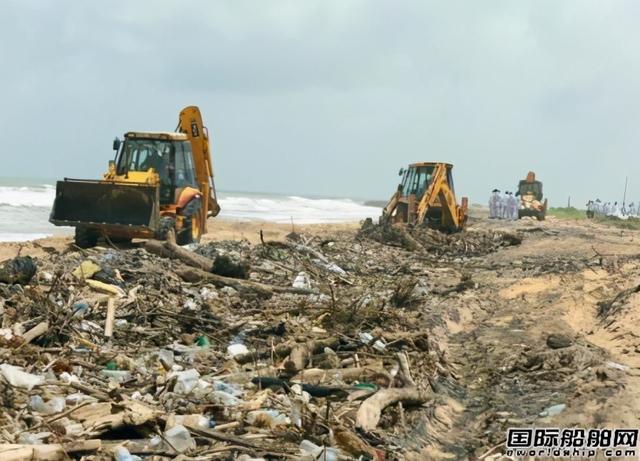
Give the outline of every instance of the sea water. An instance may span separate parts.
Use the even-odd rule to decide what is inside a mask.
[[[220,218],[225,219],[261,221],[299,224],[322,223],[356,222],[369,217],[377,219],[381,212],[381,208],[365,206],[363,201],[349,198],[317,198],[294,195],[284,195],[248,192],[233,192],[219,191],[218,197],[221,208]],[[0,178],[0,242],[33,240],[53,235],[67,235],[72,233],[73,228],[52,226],[48,221],[55,195],[55,180],[12,178]]]

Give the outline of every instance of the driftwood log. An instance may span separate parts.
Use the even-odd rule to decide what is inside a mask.
[[[95,439],[59,444],[36,444],[32,445],[14,444],[0,444],[0,458],[4,461],[18,461],[31,460],[54,461],[70,459],[69,453],[86,452],[95,452],[101,449],[101,440]]]
[[[303,370],[291,379],[292,382],[301,382],[318,385],[336,380],[348,383],[355,381],[363,381],[372,382],[383,381],[385,385],[388,385],[392,379],[388,372],[384,369],[381,363],[354,368],[347,368],[325,369],[311,368]]]
[[[162,257],[181,260],[188,265],[205,271],[210,272],[213,266],[213,261],[206,257],[180,247],[170,239],[166,241],[148,240],[145,244],[145,248],[147,251]]]
[[[232,287],[238,290],[251,291],[264,298],[269,298],[275,293],[288,293],[302,295],[318,294],[317,290],[289,287],[280,287],[247,280],[223,276],[212,273],[214,262],[206,257],[180,247],[169,238],[167,241],[163,242],[155,240],[150,240],[145,243],[145,249],[150,252],[159,256],[179,260],[192,267],[179,269],[175,272],[184,280],[191,283],[195,283],[204,281],[209,282],[219,287],[228,286]]]
[[[249,363],[259,359],[265,359],[270,357],[272,353],[277,358],[289,357],[295,347],[299,346],[299,344],[293,343],[278,344],[273,350],[267,349],[262,351],[252,352],[235,356],[234,360],[241,364]],[[323,352],[326,347],[334,349],[339,343],[338,338],[333,337],[320,340],[313,340],[303,344],[304,348],[303,354],[308,356]]]
[[[218,287],[229,286],[239,290],[251,291],[265,298],[269,298],[275,293],[288,293],[300,295],[318,294],[317,290],[289,287],[283,287],[270,285],[252,281],[222,276],[194,268],[183,268],[175,271],[177,275],[187,282],[194,283],[206,281]]]
[[[49,326],[48,322],[41,322],[34,327],[23,334],[23,339],[25,343],[29,343],[38,337],[44,334],[49,330]]]
[[[378,424],[383,410],[388,406],[393,405],[399,402],[410,405],[419,405],[427,402],[427,393],[422,391],[415,387],[408,387],[406,388],[397,388],[381,389],[362,403],[357,412],[356,419],[356,427],[360,428],[366,431],[374,430]]]

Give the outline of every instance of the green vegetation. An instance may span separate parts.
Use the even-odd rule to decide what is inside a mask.
[[[586,219],[586,210],[583,210],[572,207],[559,207],[555,208],[549,208],[547,211],[547,215],[555,217],[561,219]]]
[[[636,218],[629,218],[625,220],[613,217],[599,217],[595,218],[596,222],[614,227],[621,229],[640,230],[640,219]]]
[[[592,221],[621,229],[640,230],[640,218],[631,218],[624,220],[614,217],[610,217],[598,216]],[[571,207],[560,207],[556,208],[549,208],[547,212],[547,216],[553,216],[559,219],[574,220],[581,220],[586,219],[586,210],[582,210]]]

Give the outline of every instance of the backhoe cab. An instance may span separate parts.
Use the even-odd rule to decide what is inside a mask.
[[[518,212],[518,217],[534,217],[540,221],[545,220],[548,202],[547,199],[543,199],[543,187],[542,182],[536,180],[535,173],[531,171],[527,175],[526,179],[519,181],[518,190],[516,195],[520,196],[520,200]]]
[[[177,132],[129,132],[124,135],[124,141],[114,140],[113,147],[116,152],[115,160],[109,162],[109,168],[100,181],[66,179],[57,183],[56,197],[50,219],[56,225],[76,227],[75,241],[77,245],[84,248],[94,246],[100,236],[118,241],[136,238],[151,238],[166,239],[169,231],[174,230],[177,243],[184,244],[199,241],[206,228],[206,217],[217,215],[220,210],[215,195],[207,129],[203,126],[199,109],[193,105],[181,111]]]
[[[454,189],[452,173],[453,165],[447,163],[423,162],[409,165],[408,169],[401,169],[399,173],[402,177],[402,181],[384,209],[380,221],[382,222],[416,224],[448,232],[453,232],[462,230],[466,227],[468,202],[466,197],[462,198],[461,206],[457,204]]]

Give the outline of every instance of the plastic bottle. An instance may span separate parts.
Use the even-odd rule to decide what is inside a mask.
[[[132,455],[128,450],[127,448],[123,447],[118,447],[115,453],[115,457],[116,461],[140,461],[142,458],[136,455]]]
[[[210,346],[210,342],[206,335],[202,335],[198,337],[196,341],[196,345],[202,347],[208,347]]]
[[[243,395],[243,391],[239,389],[234,386],[218,380],[215,380],[213,383],[215,390],[227,393],[236,397],[239,397]]]
[[[198,384],[199,379],[200,375],[198,371],[194,369],[190,369],[185,371],[172,373],[171,372],[170,377],[177,376],[177,381],[174,387],[174,393],[186,395],[193,391],[193,390]]]
[[[170,445],[172,446],[180,453],[187,451],[187,450],[195,448],[196,444],[194,439],[191,437],[190,433],[183,425],[177,425],[172,428],[168,430],[164,433],[165,438]]]
[[[44,384],[44,377],[27,373],[14,366],[5,363],[0,365],[0,372],[5,379],[11,386],[24,388],[31,390],[34,386]]]
[[[374,339],[372,335],[370,333],[362,332],[359,335],[359,337],[360,341],[366,345],[369,345],[372,340]]]
[[[306,439],[301,442],[299,447],[300,449],[302,459],[307,460],[315,460],[338,461],[340,453],[340,450],[330,447],[323,447],[316,445],[312,442]]]
[[[245,354],[249,352],[248,348],[243,344],[235,343],[237,344],[232,344],[227,347],[227,352],[228,352],[230,356],[234,357],[236,356]]]
[[[29,406],[33,411],[35,411],[39,413],[48,415],[58,413],[64,410],[66,405],[64,397],[57,397],[53,398],[45,403],[40,395],[35,395],[30,397]]]
[[[104,369],[99,372],[103,376],[111,379],[117,382],[123,382],[131,377],[131,372],[127,370],[114,370]]]

